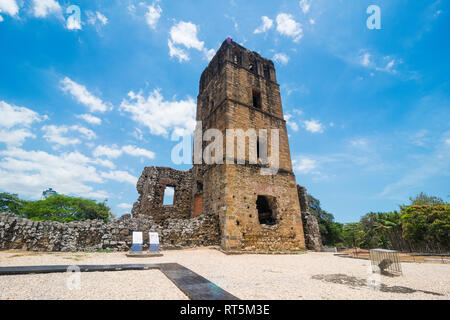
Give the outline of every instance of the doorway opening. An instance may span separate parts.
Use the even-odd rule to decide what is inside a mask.
[[[266,196],[259,195],[257,198],[256,205],[257,207],[259,223],[263,225],[267,225],[271,226],[276,224],[276,213],[275,198]]]

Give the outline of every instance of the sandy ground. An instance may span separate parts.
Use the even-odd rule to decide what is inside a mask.
[[[369,272],[370,261],[336,257],[331,253],[310,253],[295,255],[226,255],[214,249],[204,248],[174,251],[163,251],[164,256],[156,258],[127,258],[124,253],[34,253],[10,251],[0,253],[0,266],[53,265],[150,263],[176,262],[203,276],[234,295],[242,299],[371,299],[450,299],[450,264],[402,263],[403,277],[372,276]],[[159,270],[133,271],[81,273],[81,290],[69,290],[66,283],[69,274],[26,275],[22,276],[0,276],[0,299],[184,299],[186,298]],[[375,280],[370,282],[374,287],[367,286],[367,280]]]

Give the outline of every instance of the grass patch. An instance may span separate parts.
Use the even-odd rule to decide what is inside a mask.
[[[98,250],[88,250],[84,252],[91,253],[110,253],[114,252],[113,250],[109,249],[102,249]]]

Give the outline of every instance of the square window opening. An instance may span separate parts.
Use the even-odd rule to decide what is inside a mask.
[[[173,186],[166,186],[164,191],[163,204],[165,206],[169,206],[174,205],[175,192],[175,187]]]

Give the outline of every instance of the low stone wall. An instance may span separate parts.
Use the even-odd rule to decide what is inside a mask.
[[[4,250],[11,249],[16,249],[36,251],[61,251],[65,252],[76,251],[104,250],[127,251],[132,245],[132,231],[144,231],[144,244],[148,244],[148,231],[159,232],[162,249],[218,245],[220,241],[218,220],[215,216],[205,215],[192,219],[167,219],[163,225],[156,224],[149,217],[141,218],[131,218],[130,214],[108,223],[101,221],[88,221],[68,223],[64,223],[45,221],[34,221],[17,217],[7,213],[0,213],[0,249]]]

